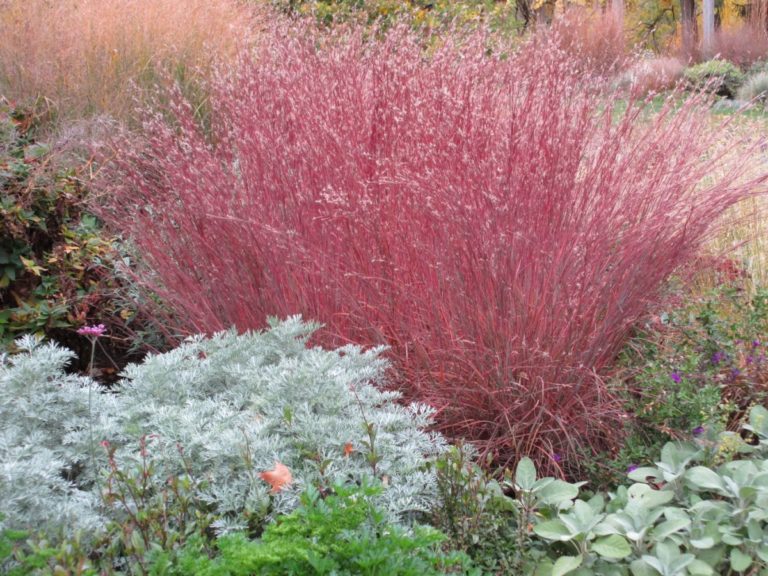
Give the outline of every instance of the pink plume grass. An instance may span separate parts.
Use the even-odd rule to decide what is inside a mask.
[[[622,409],[602,381],[633,326],[659,302],[666,279],[694,256],[722,212],[759,189],[765,178],[744,182],[737,167],[711,151],[718,133],[698,99],[679,106],[671,99],[658,114],[649,112],[643,102],[620,102],[600,80],[589,77],[553,42],[538,40],[516,52],[489,54],[487,37],[447,38],[428,53],[411,33],[395,29],[374,42],[358,32],[325,35],[287,25],[275,27],[256,56],[242,59],[235,71],[222,70],[211,88],[212,125],[207,133],[195,124],[193,110],[179,98],[169,114],[149,116],[143,134],[115,140],[117,155],[102,173],[111,202],[101,210],[113,226],[132,238],[152,273],[145,278],[148,287],[170,303],[189,330],[211,332],[235,325],[241,330],[264,327],[267,316],[298,314],[324,322],[323,344],[390,345],[393,385],[439,409],[441,430],[467,438],[504,465],[529,454],[548,472],[572,466],[579,449],[614,447],[621,436]]]

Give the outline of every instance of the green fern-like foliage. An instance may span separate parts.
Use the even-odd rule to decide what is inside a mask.
[[[215,511],[218,531],[257,529],[267,519],[294,509],[303,489],[360,483],[373,476],[387,486],[376,502],[395,521],[407,521],[432,507],[436,491],[434,474],[424,464],[446,448],[441,436],[426,431],[433,411],[425,405],[401,406],[398,394],[381,388],[387,365],[379,349],[364,351],[353,345],[332,351],[306,346],[315,326],[296,317],[272,323],[270,331],[239,334],[232,332],[190,339],[172,352],[148,357],[143,363],[129,366],[115,393],[99,393],[91,380],[64,375],[63,369],[72,354],[53,345],[40,345],[28,337],[17,344],[27,351],[5,360],[0,367],[0,416],[3,422],[0,452],[4,474],[0,484],[0,511],[7,527],[55,530],[90,530],[121,512],[109,508],[98,498],[110,466],[130,467],[149,456],[153,463],[152,480],[160,491],[169,476],[193,475],[201,487],[197,496]],[[259,473],[272,469],[277,461],[291,470],[292,482],[273,494]]]
[[[221,538],[217,543],[218,554],[212,559],[198,540],[192,540],[174,557],[166,554],[156,556],[153,568],[157,573],[179,576],[193,573],[202,576],[284,575],[289,574],[315,575],[326,574],[342,575],[436,576],[449,573],[468,574],[469,562],[465,554],[445,554],[440,547],[446,537],[434,528],[418,525],[409,530],[395,524],[389,524],[369,499],[379,491],[374,488],[364,486],[360,488],[336,488],[324,499],[317,491],[309,490],[301,496],[301,504],[295,511],[269,526],[259,540],[250,540],[242,534],[234,533]]]

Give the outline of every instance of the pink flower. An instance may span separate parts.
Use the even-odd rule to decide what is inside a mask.
[[[78,329],[77,332],[80,335],[88,337],[101,337],[106,331],[106,327],[102,324],[91,326],[85,326]]]

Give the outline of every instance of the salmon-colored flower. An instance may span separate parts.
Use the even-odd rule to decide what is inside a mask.
[[[349,457],[349,456],[354,450],[353,444],[349,442],[348,442],[346,443],[345,443],[343,451],[344,457]]]
[[[258,476],[271,486],[271,493],[275,494],[292,482],[292,476],[288,467],[276,460],[273,470],[261,472]]]

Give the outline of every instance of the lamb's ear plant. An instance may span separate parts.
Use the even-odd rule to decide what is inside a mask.
[[[677,494],[681,495],[683,487],[683,480],[687,467],[697,456],[701,457],[701,449],[693,444],[670,442],[662,447],[661,458],[654,467],[641,467],[629,472],[630,479],[646,481],[650,480],[656,483],[663,483]]]
[[[757,441],[757,447],[763,454],[768,453],[768,409],[762,406],[755,406],[750,410],[748,421],[743,427],[747,431],[752,433]]]
[[[588,500],[577,499],[571,503],[564,498],[551,518],[547,509],[535,509],[533,534],[542,541],[532,541],[530,547],[545,550],[546,558],[537,562],[536,575],[572,575],[697,576],[744,573],[768,574],[768,462],[765,449],[768,440],[767,409],[755,406],[750,413],[748,429],[755,435],[751,449],[737,435],[723,432],[714,447],[700,438],[696,443],[667,443],[656,466],[640,467],[629,472],[629,479],[637,481],[628,487],[621,487],[606,498],[597,494]],[[521,461],[516,475],[518,487],[527,486],[529,490],[544,479],[537,479],[529,463]],[[521,509],[527,496],[524,490],[517,496]],[[720,464],[713,463],[713,453],[720,456]],[[743,455],[749,459],[731,459]]]
[[[555,557],[546,557],[537,563],[536,573],[559,575],[568,573],[593,574],[595,569],[601,568],[603,558],[617,559],[630,555],[629,546],[622,537],[615,535],[600,536],[596,529],[605,517],[604,509],[605,503],[601,496],[597,495],[586,501],[577,499],[582,482],[574,484],[550,477],[538,478],[535,466],[530,459],[524,458],[518,464],[515,472],[513,486],[516,491],[519,515],[519,532],[518,546],[523,552],[533,545],[532,540],[536,535],[544,541],[564,543],[563,553]]]

